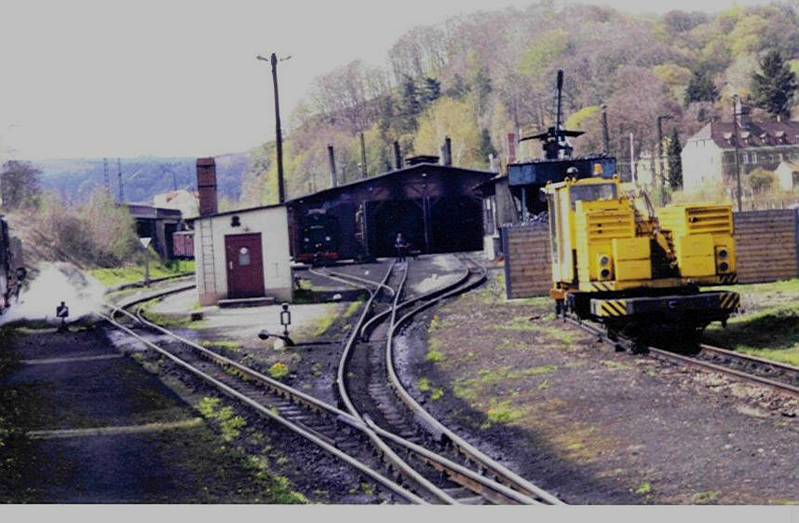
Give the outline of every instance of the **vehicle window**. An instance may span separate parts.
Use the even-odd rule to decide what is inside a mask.
[[[571,208],[574,210],[577,201],[587,201],[610,200],[617,198],[616,189],[616,184],[609,183],[605,184],[574,186],[570,187]]]

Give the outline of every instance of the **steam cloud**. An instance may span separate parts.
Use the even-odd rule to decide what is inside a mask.
[[[56,307],[64,300],[71,311],[68,321],[74,321],[101,309],[105,289],[101,284],[69,263],[47,263],[40,265],[38,273],[20,295],[19,304],[13,298],[11,308],[0,317],[0,324],[21,320],[45,320],[56,321]]]

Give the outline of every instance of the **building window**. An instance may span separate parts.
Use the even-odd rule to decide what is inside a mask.
[[[245,247],[241,247],[239,254],[239,266],[243,267],[245,266],[249,266],[251,262],[249,249]]]
[[[757,153],[756,152],[752,152],[752,163],[757,163],[758,159]]]
[[[748,164],[749,162],[749,157],[748,153],[744,152],[742,153],[741,154],[741,160],[743,164]]]

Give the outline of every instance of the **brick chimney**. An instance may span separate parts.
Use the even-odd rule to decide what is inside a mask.
[[[215,163],[214,157],[208,158],[198,158],[196,162],[198,191],[199,195],[199,209],[200,217],[216,214],[218,212],[217,197],[217,185]]]

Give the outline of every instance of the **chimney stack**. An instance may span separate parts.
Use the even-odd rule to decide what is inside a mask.
[[[335,154],[333,144],[328,145],[328,150],[330,170],[331,180],[331,187],[337,187],[338,183],[337,176],[335,160]]]
[[[196,162],[197,178],[197,182],[199,197],[199,206],[200,218],[218,213],[217,192],[217,183],[215,165],[215,161],[213,157],[208,158],[198,158]]]
[[[450,137],[446,135],[444,143],[444,166],[452,166],[452,145]]]
[[[395,169],[398,170],[402,168],[403,166],[402,158],[401,154],[400,145],[398,141],[394,141],[393,145],[394,149],[395,163]]]
[[[511,164],[516,162],[516,137],[515,133],[507,133],[508,159],[508,163]]]

